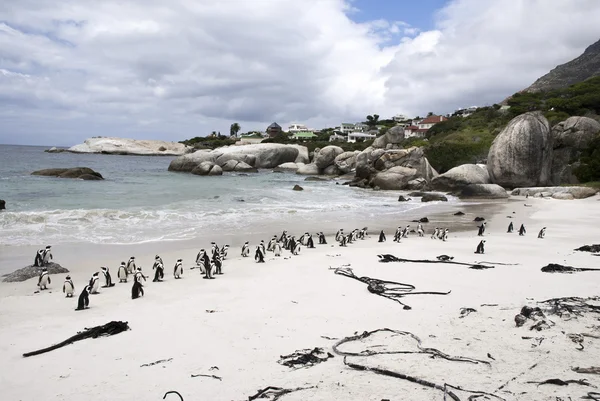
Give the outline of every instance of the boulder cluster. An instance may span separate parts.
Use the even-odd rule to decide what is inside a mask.
[[[31,175],[48,176],[63,178],[72,178],[86,180],[102,180],[104,179],[101,174],[89,168],[85,167],[76,167],[72,168],[54,168],[35,171],[31,173]]]

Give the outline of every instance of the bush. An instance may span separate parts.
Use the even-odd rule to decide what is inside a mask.
[[[600,136],[598,136],[592,140],[589,146],[582,154],[580,159],[581,165],[574,170],[574,174],[580,182],[587,182],[600,181]]]

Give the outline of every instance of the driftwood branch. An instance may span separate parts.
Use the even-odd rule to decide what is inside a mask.
[[[180,401],[184,401],[184,400],[180,393],[176,391],[167,391],[163,397],[163,399],[166,399],[167,395],[171,394],[175,394],[176,395],[180,398]]]
[[[568,274],[577,272],[592,271],[600,271],[600,269],[596,268],[578,268],[570,266],[563,265],[551,263],[541,268],[541,272],[552,273],[563,273]]]
[[[540,382],[533,381],[529,381],[526,383],[542,385],[549,384],[561,386],[566,386],[570,384],[576,384],[584,386],[591,386],[591,384],[587,382],[588,381],[584,379],[574,380],[564,380],[558,379],[554,378],[556,379],[550,379]]]
[[[173,358],[168,358],[170,359],[166,359],[158,360],[154,362],[140,365],[140,367],[146,367],[156,365],[158,364],[172,361]]]
[[[216,379],[220,381],[222,381],[222,377],[216,376],[217,375],[199,374],[193,374],[192,373],[191,378],[202,377],[206,377]]]
[[[248,401],[252,401],[261,398],[267,398],[273,396],[272,401],[278,400],[283,396],[290,393],[310,389],[316,387],[314,386],[308,387],[304,387],[292,389],[286,389],[279,387],[270,386],[258,391],[257,393],[253,395],[248,397]]]
[[[384,254],[380,255],[376,255],[380,258],[379,262],[384,263],[394,262],[409,263],[416,263],[439,264],[452,264],[456,265],[467,266],[468,268],[480,270],[494,268],[494,265],[485,264],[488,262],[470,263],[457,262],[450,260],[416,260],[400,258],[390,254]]]
[[[91,328],[85,328],[84,331],[78,333],[62,342],[52,346],[23,354],[23,357],[28,357],[37,355],[52,351],[70,344],[74,342],[90,338],[97,338],[103,336],[110,336],[129,330],[128,322],[116,321],[112,321],[104,325]]]

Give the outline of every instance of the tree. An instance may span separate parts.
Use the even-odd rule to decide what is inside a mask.
[[[232,124],[231,123],[230,130],[230,136],[238,137],[237,136],[237,135],[241,128],[239,124],[237,122]]]
[[[427,117],[429,117],[433,115],[433,111],[432,113],[431,111],[427,113]]]
[[[367,120],[366,124],[369,125],[370,128],[374,128],[377,124],[379,119],[379,115],[375,114],[373,115],[368,115],[366,118]]]

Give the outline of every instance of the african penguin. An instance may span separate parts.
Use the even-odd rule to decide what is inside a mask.
[[[73,297],[74,293],[74,285],[72,280],[70,276],[66,276],[65,280],[63,284],[63,289],[62,289],[65,294],[67,298]]]
[[[264,253],[261,247],[259,246],[256,247],[255,256],[255,261],[258,263],[265,263],[264,258]]]
[[[485,231],[486,222],[483,222],[478,228],[478,236],[483,236],[483,235]]]
[[[127,263],[127,266],[126,266],[128,274],[133,274],[136,272],[135,257],[133,256],[131,256]]]
[[[484,245],[486,241],[485,240],[481,240],[476,249],[475,253],[479,254],[483,254],[484,252]]]
[[[386,242],[386,238],[385,234],[383,230],[382,229],[379,235],[379,239],[378,241],[379,243]]]
[[[33,266],[36,267],[42,267],[43,265],[43,259],[44,249],[40,249],[42,250],[38,250],[35,257]]]
[[[43,263],[44,265],[48,265],[53,258],[51,251],[51,247],[49,244],[45,249],[43,255]]]
[[[507,230],[507,233],[512,233],[514,231],[514,227],[513,222],[510,222]]]
[[[546,227],[543,227],[540,231],[538,235],[539,240],[540,239],[543,239],[545,237]]]
[[[51,280],[48,272],[46,267],[44,267],[41,272],[39,276],[37,285],[40,289],[41,290],[46,290],[49,283],[50,284],[51,284]]]
[[[174,278],[176,279],[180,279],[183,274],[183,270],[182,259],[178,259],[174,267]]]
[[[115,285],[112,281],[112,280],[108,267],[101,267],[101,270],[104,276],[105,280],[105,285],[101,287],[105,288],[112,287]]]
[[[526,233],[526,230],[523,224],[522,224],[519,229],[519,235],[522,236]]]
[[[250,253],[249,243],[247,240],[242,247],[242,249],[241,253],[242,257],[248,257]]]
[[[84,287],[81,292],[78,299],[78,305],[76,311],[83,310],[89,308],[89,295],[92,289],[88,286],[84,286]]]
[[[92,276],[89,282],[90,292],[90,294],[97,294],[98,292],[98,288],[100,287],[100,283],[99,272],[95,272]]]
[[[125,262],[121,262],[121,263],[118,269],[118,278],[120,283],[126,283],[128,278],[128,271]]]

